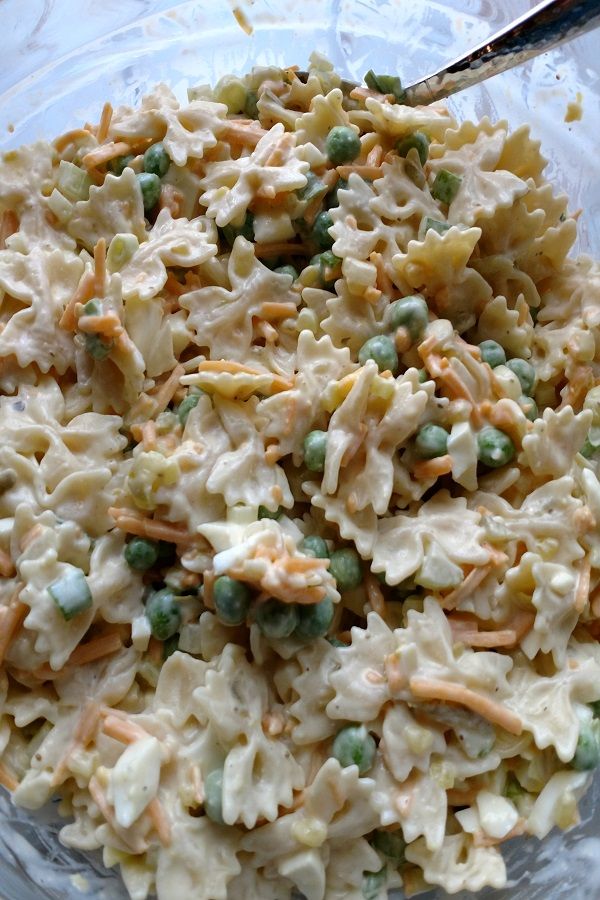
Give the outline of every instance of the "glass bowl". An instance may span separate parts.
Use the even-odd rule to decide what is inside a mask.
[[[369,68],[397,73],[407,82],[434,69],[500,28],[535,3],[522,0],[368,0],[304,0],[300,5],[284,0],[239,0],[240,17],[252,27],[249,36],[233,15],[234,1],[110,0],[4,0],[0,5],[0,28],[5,37],[0,82],[0,151],[43,137],[50,138],[87,120],[97,121],[104,101],[134,103],[159,80],[168,82],[182,100],[189,84],[211,82],[228,72],[242,74],[256,64],[305,66],[314,49],[326,55],[344,76],[359,81]],[[513,127],[528,122],[550,162],[546,174],[569,196],[571,212],[581,208],[577,251],[600,256],[600,193],[596,141],[600,125],[600,75],[597,65],[597,34],[592,33],[528,64],[451,98],[449,105],[458,118],[507,118]],[[6,792],[0,789],[0,896],[5,900],[78,900],[86,896],[101,900],[117,900],[128,897],[117,873],[103,869],[99,854],[84,854],[62,848],[57,837],[61,822],[52,806],[36,816],[13,807]],[[581,805],[582,823],[566,835],[554,832],[541,844],[534,839],[512,841],[508,848],[509,884],[504,891],[484,890],[480,896],[500,900],[555,900],[598,896],[600,874],[600,781],[599,777]],[[565,122],[567,107],[571,101],[580,101],[584,113],[580,121]],[[442,891],[427,893],[428,898],[444,896]]]

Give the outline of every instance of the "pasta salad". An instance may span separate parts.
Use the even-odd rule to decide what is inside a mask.
[[[290,69],[266,68],[191,89],[185,105],[161,84],[135,108],[105,106],[99,122],[3,155],[0,167],[0,782],[18,805],[34,811],[58,796],[64,844],[83,851],[101,850],[106,867],[118,865],[131,898],[192,896],[197,900],[287,900],[297,891],[310,900],[383,900],[397,886],[409,896],[433,885],[452,893],[506,885],[502,842],[577,824],[577,804],[600,760],[600,356],[600,265],[586,256],[571,258],[577,216],[544,178],[545,160],[526,126],[510,132],[506,122],[457,123],[444,106],[406,107],[399,79],[372,73],[347,97],[329,62],[314,54],[306,81]]]

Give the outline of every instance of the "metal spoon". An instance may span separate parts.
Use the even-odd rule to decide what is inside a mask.
[[[600,0],[544,0],[484,42],[439,70],[404,88],[403,103],[413,106],[434,102],[529,60],[600,25]],[[354,82],[342,81],[341,87],[344,93],[349,93],[358,86]],[[298,76],[304,81],[307,73],[298,72]]]

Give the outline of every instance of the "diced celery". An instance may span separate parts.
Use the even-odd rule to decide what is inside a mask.
[[[106,261],[107,267],[109,271],[114,272],[119,270],[128,263],[136,251],[139,247],[139,242],[137,238],[134,234],[126,233],[119,233],[114,236],[111,241],[108,249]]]
[[[58,190],[55,187],[47,200],[48,207],[53,214],[58,220],[61,225],[68,221],[72,213],[72,203]]]
[[[88,174],[83,170],[74,164],[61,159],[59,167],[57,186],[58,190],[69,200],[75,202],[81,200],[87,200],[92,182]]]
[[[72,567],[60,578],[53,582],[47,589],[66,621],[70,620],[93,605],[92,595],[83,571],[75,567]]]

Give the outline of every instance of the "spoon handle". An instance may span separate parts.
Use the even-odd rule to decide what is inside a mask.
[[[498,73],[503,72],[590,30],[600,24],[600,0],[544,0],[539,4],[485,41],[448,65],[406,88],[406,103],[410,105],[427,104],[444,98],[455,92],[480,82]]]

